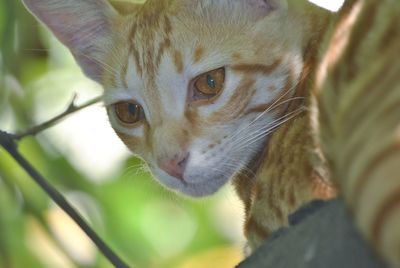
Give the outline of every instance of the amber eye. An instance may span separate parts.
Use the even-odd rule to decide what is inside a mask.
[[[220,68],[203,74],[198,77],[197,78],[194,84],[196,92],[206,97],[212,97],[220,93],[224,86],[225,78],[225,70],[224,68]]]
[[[122,123],[130,125],[134,124],[141,120],[143,117],[143,112],[142,107],[138,104],[134,102],[119,102],[114,105],[115,112],[118,118]]]

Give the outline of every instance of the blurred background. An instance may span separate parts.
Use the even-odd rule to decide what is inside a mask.
[[[128,152],[113,132],[106,117],[105,109],[99,104],[75,113],[54,127],[41,133],[34,138],[23,139],[19,145],[20,151],[80,212],[107,243],[133,267],[176,267],[180,268],[213,267],[232,267],[242,259],[241,252],[245,241],[242,235],[243,207],[228,185],[215,196],[200,200],[190,200],[171,193],[159,186],[151,177],[143,163]],[[98,85],[84,77],[67,50],[42,27],[34,19],[25,9],[19,0],[0,0],[0,129],[12,132],[17,132],[49,119],[64,111],[76,93],[78,105],[99,95],[103,92]],[[35,268],[112,267],[71,220],[32,181],[4,150],[0,148],[0,268]],[[343,1],[319,0],[333,9]]]

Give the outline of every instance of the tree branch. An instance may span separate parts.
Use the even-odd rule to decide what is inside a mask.
[[[30,136],[34,136],[39,133],[55,125],[61,121],[63,119],[69,115],[90,106],[95,104],[101,101],[101,96],[95,98],[83,104],[78,106],[75,104],[76,96],[75,94],[71,102],[65,111],[51,119],[45,122],[20,133],[14,134],[9,134],[7,135],[12,135],[13,139],[18,140],[20,140],[25,137]]]
[[[43,123],[33,127],[23,132],[15,134],[11,134],[0,130],[0,144],[14,159],[50,197],[60,208],[65,211],[87,235],[109,261],[117,268],[126,268],[130,267],[110,249],[105,243],[87,223],[82,217],[70,204],[59,191],[49,184],[31,165],[18,151],[16,141],[20,140],[28,136],[34,136],[42,131],[47,129],[55,125],[69,115],[97,103],[101,100],[101,97],[97,97],[81,105],[77,106],[75,103],[76,95],[74,95],[73,99],[65,111],[51,119]]]
[[[122,268],[128,268],[129,266],[116,255],[95,232],[82,217],[69,203],[60,192],[59,192],[45,180],[17,150],[17,145],[15,141],[16,135],[7,133],[0,130],[0,144],[34,180],[50,197],[53,201],[65,211],[87,235],[104,255],[115,267]],[[70,105],[71,109],[77,109]],[[59,116],[57,118],[63,118]],[[32,133],[36,133],[33,130]]]

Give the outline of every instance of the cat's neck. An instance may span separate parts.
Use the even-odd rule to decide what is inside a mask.
[[[305,108],[302,114],[279,128],[271,135],[264,149],[254,158],[249,167],[251,172],[246,171],[236,176],[233,182],[239,196],[244,202],[246,218],[245,228],[252,228],[257,220],[252,218],[255,210],[265,211],[259,213],[273,213],[267,217],[277,218],[278,226],[287,225],[287,215],[293,212],[300,206],[313,199],[327,198],[334,194],[334,188],[322,181],[322,177],[326,178],[326,168],[323,157],[320,153],[314,138],[310,130],[310,124],[307,109],[309,105],[309,96],[312,86],[318,52],[323,40],[325,32],[329,29],[329,24],[332,20],[332,15],[327,11],[312,5],[305,1],[292,0],[293,4],[288,10],[288,15],[298,17],[302,22],[303,32],[303,56],[304,66],[294,96],[300,98],[290,103],[285,113],[293,112],[301,107]],[[256,200],[265,200],[264,197],[260,199],[257,195],[269,196],[270,204],[261,204]],[[274,230],[275,226],[262,226],[264,230]],[[277,188],[281,189],[280,193],[275,192]],[[301,197],[296,193],[304,193]],[[248,237],[250,241],[253,239]]]

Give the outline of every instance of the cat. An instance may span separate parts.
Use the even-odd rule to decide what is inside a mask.
[[[275,230],[288,224],[288,215],[311,200],[333,198],[339,188],[353,210],[355,220],[364,235],[381,255],[392,265],[400,265],[399,243],[400,236],[393,226],[399,223],[398,195],[380,195],[392,198],[380,216],[394,215],[387,230],[380,227],[387,222],[375,220],[379,233],[373,232],[365,225],[372,216],[360,200],[354,209],[350,192],[356,191],[357,196],[363,196],[363,184],[354,191],[347,178],[354,173],[350,160],[364,159],[360,156],[362,142],[371,140],[365,128],[355,129],[359,139],[350,144],[360,151],[347,151],[347,143],[337,130],[345,123],[347,132],[357,125],[356,119],[367,112],[368,106],[361,104],[354,118],[348,110],[338,110],[344,102],[345,108],[354,106],[335,92],[353,86],[346,72],[354,72],[353,77],[362,73],[359,69],[349,70],[350,66],[375,59],[370,57],[364,47],[363,53],[353,50],[364,43],[361,33],[369,30],[361,26],[374,7],[397,23],[398,5],[394,0],[385,0],[371,5],[372,1],[350,0],[337,16],[302,0],[149,0],[144,4],[98,0],[23,0],[28,9],[54,33],[70,50],[86,75],[104,86],[104,100],[112,127],[129,149],[147,162],[154,176],[160,183],[177,192],[196,197],[213,194],[229,181],[233,183],[245,207],[245,234],[251,249],[255,249]],[[347,48],[347,42],[337,43],[353,24],[358,25],[356,36],[349,45],[348,60],[337,63],[334,58]],[[375,27],[390,41],[391,33],[398,33],[398,29],[385,24],[386,28]],[[384,134],[392,137],[399,120],[395,121],[394,116]],[[392,146],[390,152],[399,157],[398,147]],[[393,179],[393,190],[400,185],[398,177]],[[393,64],[393,53],[386,60]],[[347,121],[345,115],[354,119]],[[390,10],[389,3],[396,7]]]

